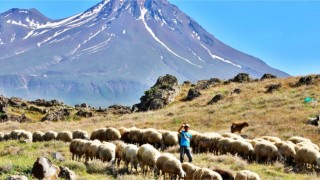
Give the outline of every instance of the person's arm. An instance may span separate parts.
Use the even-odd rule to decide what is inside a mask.
[[[184,124],[178,129],[178,133],[181,133],[181,131],[184,126]]]

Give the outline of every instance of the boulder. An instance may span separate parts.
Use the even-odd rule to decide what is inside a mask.
[[[280,89],[281,88],[281,84],[274,84],[266,86],[267,89],[266,93],[273,93],[275,91]]]
[[[38,112],[42,114],[45,114],[46,112],[46,111],[40,108],[34,106],[30,106],[29,109],[31,111]]]
[[[264,74],[261,78],[260,80],[263,81],[261,80],[269,79],[273,79],[277,78],[277,76],[270,74]]]
[[[76,174],[71,170],[67,167],[60,166],[60,172],[59,177],[67,180],[76,180]]]
[[[21,175],[11,175],[5,180],[27,180],[29,179],[25,176]]]
[[[40,120],[42,121],[54,121],[65,120],[66,118],[66,116],[70,116],[70,111],[67,109],[60,109],[52,112],[50,112],[45,116]]]
[[[208,80],[201,80],[196,83],[196,89],[202,90],[207,89],[211,87],[215,86],[221,83],[222,81],[220,79],[216,78],[212,78]]]
[[[4,113],[5,111],[5,109],[8,105],[8,100],[9,102],[8,98],[5,97],[1,95],[0,98],[0,113]]]
[[[187,100],[191,101],[192,100],[200,96],[201,96],[201,95],[200,91],[194,88],[190,88],[192,89],[189,89],[186,99]]]
[[[131,112],[131,107],[127,106],[117,105],[112,105],[107,108],[107,112],[120,115],[126,114],[130,114]]]
[[[160,77],[159,78],[153,87],[147,91],[145,91],[145,95],[140,98],[140,103],[133,105],[132,110],[133,112],[140,111],[145,111],[161,109],[165,106],[169,104],[174,101],[175,96],[179,93],[180,89],[180,87],[178,84],[177,78],[171,75],[167,75]]]
[[[8,102],[10,105],[11,106],[18,107],[22,107],[25,103],[25,101],[20,98],[14,97],[13,97],[9,99]]]
[[[76,114],[77,116],[81,117],[90,118],[88,117],[93,117],[93,113],[91,112],[80,109]]]
[[[239,74],[234,77],[234,78],[229,80],[229,81],[233,82],[244,83],[242,82],[247,82],[251,81],[250,76],[249,78],[249,74],[245,73],[239,73]]]
[[[52,154],[52,158],[61,162],[65,161],[65,160],[64,156],[60,153],[58,152],[56,152]]]
[[[296,86],[309,85],[313,84],[314,80],[314,77],[310,76],[304,76],[306,77],[301,77],[297,83],[296,82]]]
[[[32,120],[28,118],[27,118],[25,114],[22,114],[21,116],[9,114],[0,113],[0,122],[12,121],[15,122],[29,122]]]
[[[220,94],[216,94],[218,95],[214,96],[212,100],[210,100],[208,104],[211,105],[220,101],[224,98],[224,96]]]
[[[88,108],[88,104],[87,103],[83,103],[79,106],[82,108]]]
[[[52,162],[48,159],[44,157],[39,157],[36,161],[33,166],[32,171],[31,171],[33,176],[38,179],[58,179],[58,176],[60,172],[59,166],[58,168],[56,165],[52,164]]]
[[[234,89],[233,93],[239,94],[243,91],[241,89],[237,88],[235,89]]]

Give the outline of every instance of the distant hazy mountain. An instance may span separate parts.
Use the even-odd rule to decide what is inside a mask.
[[[165,0],[107,0],[100,3],[84,12],[62,20],[53,20],[49,19],[34,9],[27,10],[13,9],[0,14],[0,93],[9,96],[16,96],[30,99],[41,98],[62,100],[70,104],[85,102],[95,106],[105,106],[116,103],[128,105],[139,102],[139,98],[148,87],[152,86],[160,75],[171,74],[177,77],[180,82],[187,80],[193,81],[215,77],[225,79],[230,78],[241,72],[249,73],[251,77],[260,77],[265,73],[270,73],[282,77],[288,76],[288,74],[270,67],[259,59],[233,49],[215,38],[190,17]]]

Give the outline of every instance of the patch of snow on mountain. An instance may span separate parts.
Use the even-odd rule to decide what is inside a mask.
[[[4,43],[1,38],[0,40],[0,44],[3,45]]]
[[[126,34],[126,30],[122,30],[124,31],[121,33]]]
[[[144,8],[139,10],[141,11],[141,15],[139,19],[139,20],[141,19],[144,24],[144,25],[146,29],[155,40],[164,47],[172,54],[177,57],[185,61],[190,64],[200,68],[202,68],[202,66],[192,63],[191,61],[185,58],[184,58],[177,54],[173,51],[164,43],[158,38],[152,30],[147,24],[145,18],[146,12],[147,14],[147,9]]]
[[[34,31],[33,29],[32,31],[31,31],[23,38],[24,40],[27,39],[33,35]]]
[[[24,25],[21,21],[17,22],[13,20],[7,20],[7,23],[10,24],[24,27],[29,28],[29,26],[25,24]]]
[[[242,67],[241,65],[238,65],[234,63],[219,56],[212,54],[210,50],[205,46],[202,44],[201,45],[202,47],[207,50],[210,55],[213,59],[217,59],[222,61],[226,63],[228,63],[239,68],[243,68]]]
[[[10,43],[11,43],[15,40],[16,36],[16,34],[12,34],[11,36]]]

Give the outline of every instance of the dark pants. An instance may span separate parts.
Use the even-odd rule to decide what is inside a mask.
[[[189,162],[192,162],[192,158],[191,151],[190,147],[184,146],[180,146],[180,160],[182,164],[184,159],[184,154],[186,154],[189,160]]]

